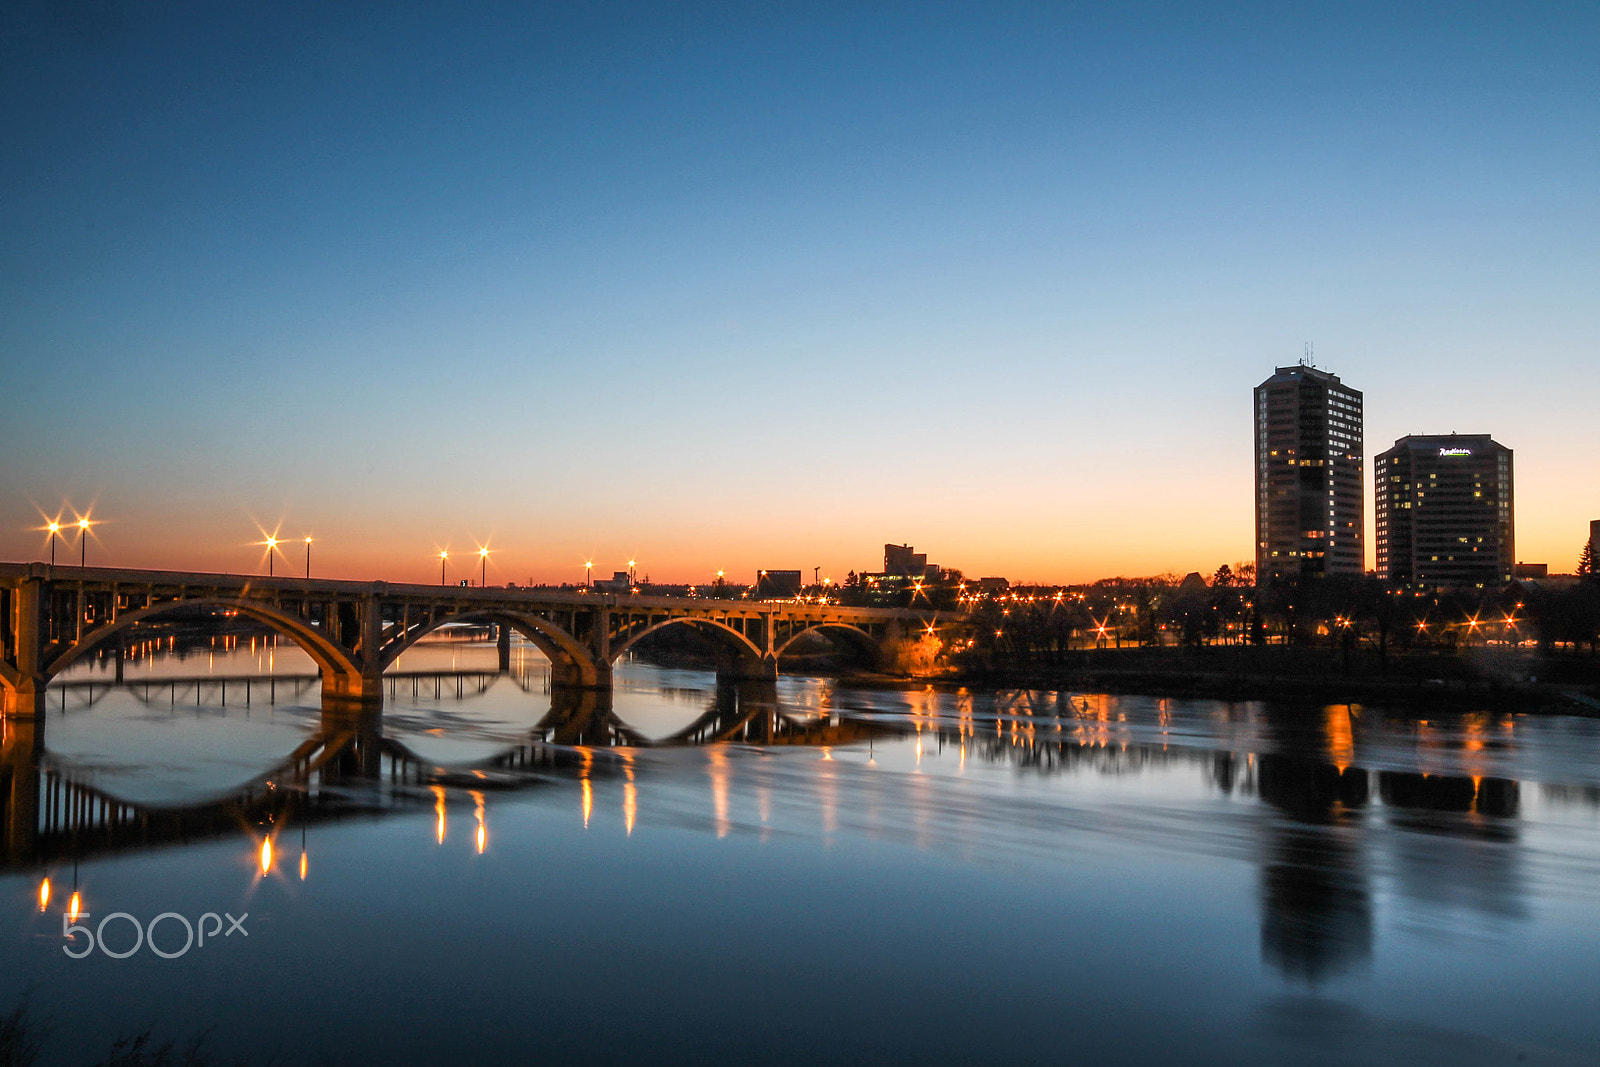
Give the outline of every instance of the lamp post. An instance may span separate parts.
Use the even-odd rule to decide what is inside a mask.
[[[310,536],[304,537],[305,549],[305,576],[308,580],[310,576],[311,556],[311,546],[314,539]]]
[[[441,550],[438,555],[440,560],[441,568],[441,586],[445,585],[445,571],[446,563],[449,554],[447,550]]]
[[[59,536],[60,526],[59,522],[52,520],[48,524],[46,528],[49,532],[50,550],[50,560],[52,567],[55,563],[55,547]]]
[[[634,583],[636,568],[636,560],[631,558],[628,560],[628,568],[629,582],[630,588]]]
[[[279,543],[278,539],[274,535],[268,537],[264,543],[268,548],[269,577],[273,576],[274,570],[274,560],[277,546]]]
[[[486,588],[486,563],[490,550],[485,547],[481,547],[477,550],[480,557],[480,588]]]
[[[586,588],[592,588],[592,569],[593,563],[592,559],[585,562],[586,578]]]
[[[79,530],[80,544],[80,567],[86,567],[86,543],[91,523],[90,519],[85,515],[78,519],[76,524]]]

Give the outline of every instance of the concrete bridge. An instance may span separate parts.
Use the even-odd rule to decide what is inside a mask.
[[[791,716],[782,710],[772,681],[746,679],[721,683],[695,720],[666,738],[647,739],[614,714],[606,691],[571,687],[551,691],[551,707],[524,736],[490,758],[452,766],[428,760],[384,733],[383,715],[325,707],[319,725],[294,750],[257,775],[210,798],[178,805],[132,802],[96,785],[94,771],[61,761],[45,747],[45,719],[19,717],[0,721],[0,870],[64,856],[85,857],[102,851],[150,847],[239,833],[245,827],[266,835],[288,827],[392,808],[444,803],[445,789],[519,788],[546,780],[550,771],[578,770],[585,777],[606,768],[598,750],[614,747],[674,747],[734,742],[767,745],[839,745],[903,733],[907,727],[830,717]],[[216,677],[196,676],[114,684],[73,682],[58,687],[90,698],[117,690],[162,706],[192,692],[226,700]],[[457,693],[482,691],[508,680],[522,686],[515,672],[414,672],[390,678],[392,696],[416,682],[448,683]],[[289,701],[317,682],[316,676],[293,676],[278,697]],[[243,707],[243,685],[234,685],[232,699]]]
[[[549,657],[555,686],[610,691],[612,664],[644,636],[668,626],[687,624],[711,640],[720,679],[775,679],[780,655],[804,633],[819,632],[877,665],[888,665],[904,643],[937,630],[939,620],[932,610],[861,608],[793,602],[607,595],[578,590],[504,589],[0,563],[0,686],[8,719],[42,715],[50,680],[96,650],[121,649],[124,633],[134,625],[197,614],[243,616],[293,641],[311,657],[321,675],[323,702],[369,709],[382,706],[385,670],[415,642],[448,623],[485,623],[499,626],[501,667],[509,666],[509,632],[516,631]]]

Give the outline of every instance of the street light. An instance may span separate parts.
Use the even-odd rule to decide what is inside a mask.
[[[92,524],[88,516],[80,516],[76,523],[79,530],[80,544],[80,567],[86,566],[86,543],[89,530]]]
[[[441,585],[445,585],[445,567],[449,554],[447,550],[441,550],[438,554],[441,564]]]
[[[60,527],[60,523],[53,520],[47,524],[46,528],[49,532],[50,548],[50,560],[52,567],[55,563],[55,549],[56,543],[59,537]]]
[[[636,568],[636,559],[630,558],[628,562],[628,567],[629,583],[631,587],[634,583]]]
[[[269,577],[273,575],[274,559],[279,542],[275,535],[269,535],[263,543],[268,549]]]
[[[486,588],[486,563],[490,550],[485,547],[481,547],[477,550],[480,557],[480,588]]]
[[[586,587],[592,588],[592,572],[593,562],[592,559],[585,562],[586,578]]]
[[[314,539],[309,535],[304,538],[305,547],[305,576],[308,580],[310,576],[311,546]]]

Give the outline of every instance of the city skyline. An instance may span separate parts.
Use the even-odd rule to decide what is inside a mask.
[[[9,99],[0,260],[12,296],[0,315],[13,399],[0,431],[10,473],[0,505],[0,557],[41,559],[43,521],[92,509],[91,564],[264,571],[258,540],[314,536],[317,574],[429,582],[446,548],[476,577],[485,543],[489,581],[581,581],[584,561],[679,582],[793,566],[835,576],[872,567],[884,540],[915,543],[969,574],[1051,582],[1209,569],[1253,557],[1249,386],[1315,342],[1316,362],[1366,393],[1366,439],[1487,432],[1518,452],[1517,555],[1570,572],[1599,504],[1595,366],[1600,78],[1585,47],[1600,22],[1585,6],[1308,13],[1247,4],[1210,16],[1177,5],[1043,14],[1029,8],[664,12],[625,4],[537,16],[507,9],[465,25],[420,6],[397,8],[382,27],[291,5],[184,14],[8,12],[0,84]]]

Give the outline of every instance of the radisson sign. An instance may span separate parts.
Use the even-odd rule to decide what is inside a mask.
[[[1451,448],[1441,447],[1438,452],[1438,456],[1470,456],[1472,453],[1470,449],[1457,447]]]

